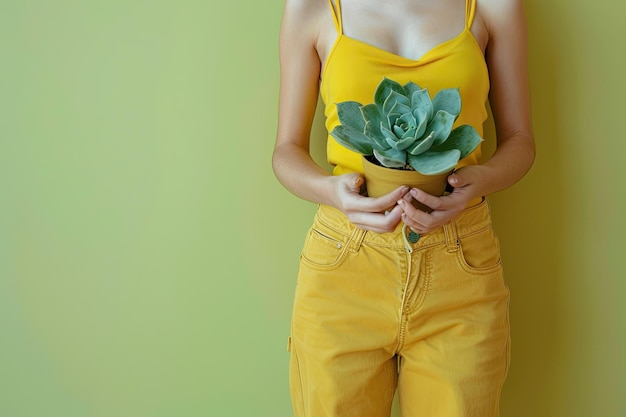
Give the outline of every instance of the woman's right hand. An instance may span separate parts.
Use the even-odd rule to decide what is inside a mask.
[[[363,196],[361,190],[364,184],[364,179],[359,173],[351,173],[338,176],[330,177],[335,183],[335,197],[334,206],[343,212],[353,224],[362,229],[379,233],[385,233],[393,231],[401,220],[402,210],[397,202],[405,196],[409,192],[409,187],[400,187],[390,193],[380,197],[374,198]]]

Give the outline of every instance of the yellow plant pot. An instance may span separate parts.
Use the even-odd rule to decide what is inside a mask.
[[[443,195],[447,184],[447,178],[452,171],[436,175],[425,175],[413,170],[404,170],[384,167],[369,161],[367,157],[363,157],[363,166],[367,192],[370,197],[378,197],[389,193],[402,185],[406,185],[412,188],[418,188],[432,195],[439,196]],[[426,211],[431,211],[430,208],[414,200],[413,205],[417,208]]]

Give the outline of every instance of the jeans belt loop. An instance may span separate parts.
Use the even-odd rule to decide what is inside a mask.
[[[456,226],[456,222],[453,220],[448,223],[444,225],[444,232],[446,237],[446,241],[447,251],[451,253],[459,250],[460,242],[458,238],[458,235]]]
[[[355,228],[350,239],[349,250],[354,253],[358,252],[361,246],[366,233],[366,230],[355,227]]]

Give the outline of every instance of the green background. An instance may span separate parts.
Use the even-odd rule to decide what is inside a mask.
[[[270,161],[276,127],[278,78],[277,39],[283,3],[246,0],[235,2],[109,0],[105,2],[24,0],[1,2],[0,27],[0,414],[4,417],[101,417],[290,416],[286,344],[298,255],[315,207],[288,194],[273,177]],[[502,241],[506,276],[512,291],[513,360],[502,402],[503,417],[566,417],[626,416],[626,371],[624,242],[626,209],[622,167],[625,84],[619,52],[626,37],[625,3],[604,1],[528,0],[531,84],[538,157],[533,170],[520,184],[491,198],[495,224]],[[317,158],[321,158],[324,136],[319,118],[313,132]],[[493,147],[493,129],[488,126],[488,149]]]

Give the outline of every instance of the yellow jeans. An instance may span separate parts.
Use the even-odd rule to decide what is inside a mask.
[[[378,417],[389,416],[394,394],[397,388],[403,417],[497,417],[501,389],[507,373],[509,354],[508,289],[502,277],[499,243],[492,229],[487,200],[468,208],[454,221],[435,231],[421,236],[412,244],[399,226],[394,233],[378,234],[361,230],[352,225],[342,212],[327,206],[320,206],[303,248],[296,290],[289,348],[291,352],[290,385],[295,417]]]

